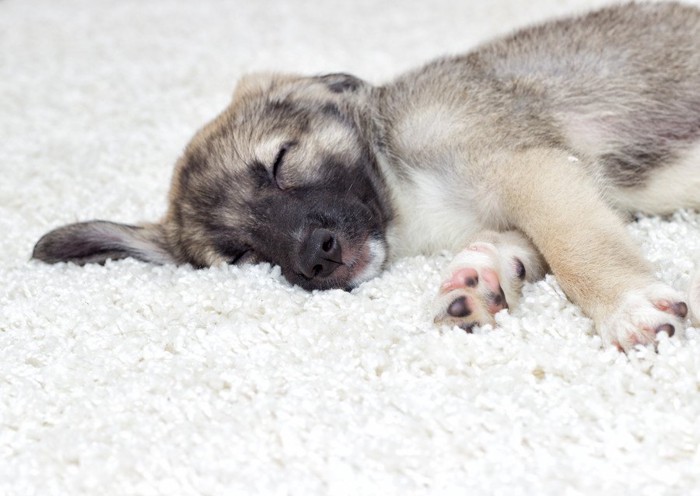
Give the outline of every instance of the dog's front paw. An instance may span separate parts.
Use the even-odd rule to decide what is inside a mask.
[[[474,326],[495,323],[494,315],[503,309],[512,308],[517,304],[528,269],[527,264],[529,257],[519,257],[519,247],[500,246],[484,242],[478,242],[472,244],[457,255],[447,268],[446,274],[434,303],[435,322],[458,326],[470,333]]]
[[[683,328],[685,319],[688,313],[688,308],[682,297],[678,292],[663,284],[657,283],[643,289],[631,290],[624,294],[616,310],[598,325],[599,331],[604,342],[615,346],[622,351],[627,351],[638,345],[655,345],[657,341],[657,335],[662,332],[672,336]]]

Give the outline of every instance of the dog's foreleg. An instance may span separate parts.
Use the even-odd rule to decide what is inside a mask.
[[[502,232],[482,231],[472,238],[472,242],[452,260],[444,272],[444,276],[434,303],[435,322],[457,325],[468,331],[477,325],[494,323],[494,314],[505,308],[514,309],[519,302],[524,282],[541,279],[546,271],[544,260],[532,244],[522,233],[515,231]]]
[[[687,306],[677,291],[657,281],[649,264],[643,257],[626,231],[623,222],[601,197],[599,189],[580,163],[561,150],[547,149],[531,149],[512,155],[491,180],[497,180],[502,188],[501,204],[508,219],[528,236],[544,257],[565,293],[593,319],[605,343],[626,350],[636,345],[655,343],[657,334],[664,331],[671,335],[682,327],[687,313]]]

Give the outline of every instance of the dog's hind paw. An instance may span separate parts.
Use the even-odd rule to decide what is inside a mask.
[[[475,326],[495,323],[494,315],[503,309],[514,308],[519,301],[524,282],[542,277],[543,269],[539,256],[531,246],[519,233],[489,233],[485,238],[492,242],[481,241],[472,243],[455,257],[448,267],[434,302],[435,323],[456,325],[470,333]]]
[[[622,351],[627,351],[638,345],[657,345],[657,335],[664,332],[670,337],[685,327],[685,319],[688,314],[688,307],[678,292],[662,283],[656,283],[644,289],[628,291],[622,298],[616,310],[599,324],[598,328],[604,343],[615,346]]]

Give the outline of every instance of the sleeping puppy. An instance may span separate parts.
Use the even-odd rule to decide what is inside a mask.
[[[69,261],[81,264],[130,257],[159,264],[172,263],[204,267],[220,263],[268,262],[280,266],[286,279],[306,289],[351,288],[379,274],[389,258],[445,250],[461,251],[448,267],[435,301],[435,321],[468,329],[494,321],[494,313],[517,305],[523,284],[552,271],[566,294],[592,318],[605,343],[626,350],[638,344],[653,344],[661,331],[671,335],[683,327],[689,308],[679,292],[658,281],[623,226],[623,217],[633,212],[666,214],[678,208],[700,208],[700,9],[668,2],[663,4],[628,4],[536,26],[484,45],[465,55],[440,59],[378,87],[345,73],[310,77],[272,74],[251,75],[240,80],[229,108],[196,134],[175,167],[167,215],[158,223],[133,226],[97,220],[60,227],[39,240],[32,256],[49,263]]]

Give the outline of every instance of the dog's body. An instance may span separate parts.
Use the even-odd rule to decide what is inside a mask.
[[[654,342],[656,333],[681,327],[688,309],[674,290],[654,280],[653,272],[626,234],[620,215],[638,211],[664,214],[679,208],[700,208],[700,10],[676,4],[642,5],[628,4],[527,29],[462,56],[439,60],[379,88],[342,73],[310,78],[273,75],[248,76],[238,84],[231,107],[196,135],[179,161],[173,180],[168,214],[161,223],[134,227],[99,221],[70,225],[51,232],[38,242],[33,256],[46,261],[96,262],[128,256],[159,263],[191,263],[197,266],[260,260],[278,264],[287,279],[306,288],[352,287],[378,274],[388,257],[465,248],[448,268],[436,302],[436,320],[468,327],[493,321],[493,313],[516,304],[524,280],[537,280],[550,267],[565,292],[593,318],[605,341],[623,348]]]

